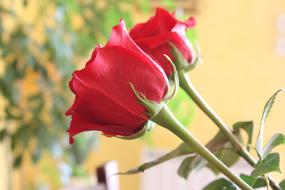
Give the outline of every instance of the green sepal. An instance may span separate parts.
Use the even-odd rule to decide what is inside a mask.
[[[177,92],[179,88],[179,82],[178,73],[175,65],[169,57],[165,54],[164,55],[168,60],[171,64],[173,68],[173,73],[169,78],[169,85],[170,87],[166,95],[163,100],[164,101],[166,102],[173,97],[174,97]]]
[[[145,114],[147,115],[151,118],[150,119],[156,116],[158,112],[162,109],[165,104],[163,102],[161,103],[157,103],[153,101],[147,99],[144,94],[141,93],[136,90],[132,83],[129,83],[130,86],[134,93],[136,97],[142,105],[146,108],[148,112]]]
[[[196,57],[193,63],[189,64],[181,53],[176,47],[174,44],[170,43],[169,43],[172,49],[172,55],[174,56],[175,60],[175,62],[174,63],[178,71],[189,71],[193,69],[198,65],[201,63],[201,59],[199,51],[198,52]]]
[[[130,136],[117,136],[117,138],[128,140],[132,140],[140,137],[144,135],[148,132],[153,128],[155,124],[150,120],[149,120],[145,123],[144,127],[141,130],[134,134]]]

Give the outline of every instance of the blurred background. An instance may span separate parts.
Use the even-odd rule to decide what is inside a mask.
[[[285,87],[285,1],[235,0],[108,0],[54,0],[0,0],[0,7],[0,190],[13,189],[58,189],[72,183],[93,184],[95,168],[108,160],[117,160],[120,171],[125,171],[142,163],[146,151],[167,151],[176,147],[180,142],[177,138],[162,128],[156,127],[147,135],[139,139],[128,141],[102,136],[94,132],[78,135],[74,145],[69,145],[66,131],[71,120],[63,115],[73,100],[73,95],[68,89],[67,83],[71,76],[72,71],[83,67],[93,48],[98,44],[105,44],[111,32],[111,27],[117,24],[120,18],[124,18],[129,29],[135,23],[145,21],[154,11],[158,5],[176,13],[181,20],[195,15],[197,22],[196,31],[201,49],[203,63],[190,73],[190,78],[207,101],[229,125],[241,120],[254,120],[256,134],[264,104],[268,97],[278,89]],[[203,113],[183,94],[180,90],[178,94],[169,104],[177,116],[205,144],[218,130]],[[266,127],[266,140],[275,132],[285,133],[285,99],[280,98],[272,111]],[[120,187],[124,190],[134,190],[143,188],[142,174],[126,176],[120,176]],[[277,149],[281,152],[281,168],[285,168],[285,149],[282,147]],[[284,178],[285,174],[273,174],[278,181]],[[176,168],[169,168],[167,172],[176,174]]]

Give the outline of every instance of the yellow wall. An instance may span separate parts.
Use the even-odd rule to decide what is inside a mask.
[[[193,82],[205,98],[215,109],[230,126],[234,121],[247,120],[254,120],[256,125],[258,125],[265,102],[270,95],[278,89],[285,86],[285,57],[278,56],[276,52],[276,45],[277,35],[280,35],[277,30],[277,19],[280,14],[285,12],[285,0],[268,1],[270,0],[218,0],[214,1],[210,0],[200,0],[198,10],[196,16],[200,43],[203,56],[203,64],[190,73]],[[99,149],[89,159],[87,164],[90,168],[95,164],[108,160],[114,159],[118,160],[121,170],[124,171],[139,164],[141,152],[146,144],[140,140],[126,141],[101,137]],[[276,132],[281,132],[285,133],[285,121],[284,117],[285,109],[285,96],[276,102],[279,103],[273,108],[266,126],[266,139]],[[190,129],[204,142],[211,138],[217,129],[203,114],[198,108],[196,115]],[[162,128],[155,127],[153,136],[156,146],[160,148],[170,149],[175,147],[179,142],[174,136]],[[133,190],[139,188],[139,175],[132,176],[121,176],[122,190]],[[281,168],[285,169],[285,147],[277,149],[282,151],[282,161]],[[285,174],[276,174],[277,179],[285,178]]]
[[[285,86],[285,57],[278,56],[276,52],[276,44],[277,36],[283,36],[277,32],[277,19],[279,15],[285,11],[285,0],[279,0],[272,1],[266,0],[218,0],[214,1],[210,0],[200,0],[198,4],[198,11],[196,15],[199,34],[200,43],[203,56],[203,63],[189,75],[198,89],[205,98],[225,120],[228,125],[240,120],[249,120],[253,119],[258,126],[260,119],[263,106],[267,98],[276,90]],[[95,165],[113,159],[118,160],[120,169],[124,171],[139,164],[141,152],[146,145],[144,141],[140,140],[126,141],[113,138],[109,138],[101,136],[97,151],[91,154],[87,161],[86,166],[92,172]],[[285,111],[285,99],[283,96],[273,109],[267,124],[266,135],[266,140],[275,132],[281,132],[285,134],[285,119],[283,118]],[[198,109],[190,129],[204,142],[211,138],[213,134],[218,130]],[[167,149],[172,149],[181,142],[171,134],[162,128],[156,127],[153,131],[153,139],[156,147]],[[121,176],[122,190],[136,190],[139,186],[139,175]],[[279,148],[282,153],[282,164],[281,168],[285,168],[285,148]],[[277,180],[285,177],[285,175],[276,175]]]

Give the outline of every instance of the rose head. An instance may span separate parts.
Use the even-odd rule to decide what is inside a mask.
[[[72,121],[68,130],[70,137],[70,143],[73,142],[73,136],[81,132],[93,130],[101,131],[108,136],[131,136],[142,130],[150,117],[147,113],[147,109],[139,102],[132,88],[133,86],[137,93],[147,100],[158,104],[162,102],[168,91],[169,86],[167,78],[160,66],[137,46],[130,37],[125,27],[123,19],[119,24],[113,28],[111,36],[105,47],[96,47],[90,59],[82,70],[75,71],[69,84],[70,88],[75,95],[75,100],[73,104],[66,114],[72,116]]]
[[[171,65],[164,55],[164,54],[168,56],[175,63],[174,56],[172,53],[172,49],[171,45],[172,43],[183,56],[186,61],[190,64],[193,62],[194,55],[192,45],[188,40],[185,33],[186,29],[194,26],[195,22],[194,18],[190,18],[184,22],[177,20],[174,15],[161,8],[157,8],[155,16],[151,17],[148,21],[144,23],[138,24],[130,31],[130,35],[137,44],[142,49],[161,65],[167,76],[169,76],[173,73],[173,69]]]

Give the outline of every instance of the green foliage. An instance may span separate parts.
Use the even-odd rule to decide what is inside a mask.
[[[226,165],[230,167],[237,163],[240,157],[234,150],[231,144],[228,140],[226,136],[221,131],[217,133],[217,134],[206,146],[212,153]],[[216,174],[220,173],[219,172],[216,168],[210,165],[203,159],[198,155],[192,155],[189,157],[185,158],[179,167],[178,172],[179,175],[184,178],[187,179],[190,174],[192,171],[196,170],[196,171],[204,167],[208,167],[210,169]],[[251,144],[252,139],[253,127],[253,122],[251,121],[240,121],[242,122],[238,122],[233,125],[233,132],[236,137],[241,140],[242,140],[241,133],[241,131],[245,131],[248,137],[247,138],[247,145]]]
[[[32,5],[29,1],[23,0],[21,10],[26,11],[33,9],[35,16],[27,22],[20,11],[14,6],[7,7],[0,1],[0,62],[3,62],[3,72],[0,76],[0,97],[5,100],[3,117],[1,116],[1,124],[4,123],[4,129],[0,129],[0,142],[8,138],[11,143],[11,149],[14,155],[14,167],[20,167],[23,160],[22,154],[27,153],[36,164],[45,151],[49,151],[56,160],[62,160],[72,165],[80,164],[84,161],[88,153],[94,147],[95,135],[88,136],[80,135],[73,146],[69,146],[66,131],[70,120],[63,114],[71,104],[72,96],[68,89],[68,82],[74,69],[79,67],[80,60],[86,59],[94,47],[101,42],[105,43],[110,34],[112,27],[119,22],[120,17],[124,19],[128,25],[132,24],[131,10],[141,6],[146,10],[148,6],[144,2],[117,0],[107,0],[101,5],[96,1],[85,0],[81,1],[72,0],[66,1],[52,1],[44,0]],[[36,142],[36,146],[32,146],[32,142]],[[6,27],[8,21],[8,25],[12,27]],[[130,8],[125,10],[126,6]]]
[[[262,115],[260,127],[256,143],[256,150],[261,160],[264,156],[265,158],[264,152],[263,143],[265,123],[267,119],[273,105],[278,94],[285,91],[284,89],[279,89],[281,90],[276,91],[268,100],[265,105]]]
[[[259,178],[251,176],[243,174],[242,175],[241,173],[240,178],[244,181],[249,185],[254,188],[266,187],[265,186],[267,185],[265,180],[263,179],[265,178],[257,177]]]
[[[221,178],[219,179],[218,179],[212,182],[202,189],[205,190],[237,190],[237,188],[233,185],[234,184],[226,179],[222,178]]]
[[[282,134],[278,133],[272,136],[269,141],[265,146],[263,146],[264,142],[265,123],[271,110],[276,99],[278,94],[282,92],[285,92],[285,89],[280,89],[274,93],[267,101],[264,107],[264,109],[262,115],[260,127],[256,142],[256,150],[258,157],[259,155],[259,160],[255,166],[254,165],[254,169],[251,174],[254,177],[263,176],[266,182],[267,182],[267,186],[269,186],[268,180],[267,173],[274,172],[274,171],[281,172],[279,164],[280,160],[279,155],[279,153],[270,153],[274,147],[275,148],[277,146],[285,143],[285,136]]]
[[[280,160],[279,155],[278,153],[269,153],[265,158],[261,160],[255,165],[255,169],[253,171],[251,175],[255,177],[261,176],[274,171],[281,172],[280,169],[279,164]]]

